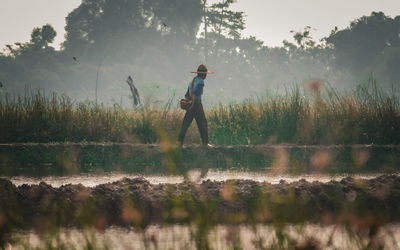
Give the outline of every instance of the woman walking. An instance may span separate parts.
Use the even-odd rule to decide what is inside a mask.
[[[181,146],[183,145],[184,138],[187,130],[194,118],[196,121],[200,134],[203,146],[208,146],[208,133],[207,122],[203,108],[201,100],[203,92],[204,84],[207,74],[211,74],[214,72],[208,71],[206,66],[202,64],[198,68],[196,72],[190,72],[198,74],[189,84],[184,98],[192,100],[192,106],[186,111],[181,128],[178,139]]]

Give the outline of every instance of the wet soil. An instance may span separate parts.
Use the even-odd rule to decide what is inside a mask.
[[[82,185],[65,185],[55,188],[43,182],[37,185],[26,185],[16,186],[7,179],[0,178],[0,231],[15,228],[48,228],[54,226],[79,226],[92,225],[101,229],[112,225],[145,227],[150,224],[167,223],[192,223],[210,225],[225,223],[229,224],[283,222],[297,223],[308,221],[326,223],[334,223],[350,220],[357,223],[366,223],[372,225],[400,220],[400,177],[396,175],[384,175],[370,180],[347,177],[340,181],[320,182],[309,182],[301,180],[290,183],[283,181],[277,184],[248,180],[214,181],[207,180],[197,184],[187,181],[177,184],[152,184],[143,178],[125,179],[88,188]]]

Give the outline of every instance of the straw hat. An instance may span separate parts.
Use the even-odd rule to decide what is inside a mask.
[[[203,74],[212,74],[215,72],[209,71],[208,70],[206,66],[202,64],[202,65],[199,66],[197,70],[198,71],[192,72],[190,73]]]

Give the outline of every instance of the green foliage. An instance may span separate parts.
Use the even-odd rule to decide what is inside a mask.
[[[364,16],[351,22],[350,26],[343,30],[333,30],[330,36],[326,38],[326,42],[334,46],[337,66],[342,67],[350,67],[354,70],[356,74],[360,73],[367,68],[371,66],[370,63],[383,52],[385,48],[396,47],[400,47],[400,18],[398,17],[393,19],[385,15],[381,12],[372,12],[371,16]]]
[[[53,27],[51,25],[47,24],[48,25],[45,25],[41,28],[36,28],[32,31],[31,38],[31,42],[32,46],[36,47],[41,48],[47,47],[49,43],[52,43],[57,34]]]
[[[205,7],[204,26],[205,24],[203,36],[207,39],[206,29],[210,28],[209,32],[219,34],[217,35],[222,35],[227,38],[231,38],[237,40],[241,38],[241,33],[245,27],[244,16],[244,12],[237,12],[229,10],[230,5],[236,2],[235,0],[223,0],[222,2],[213,4]]]
[[[11,57],[15,58],[31,56],[29,57],[38,57],[44,53],[40,52],[52,50],[48,45],[53,42],[57,34],[53,27],[49,23],[40,28],[38,27],[34,28],[31,34],[31,38],[29,42],[23,44],[16,42],[15,44],[16,48],[10,45],[7,45],[8,53]]]
[[[310,35],[311,28],[310,26],[306,26],[303,32],[298,32],[292,31],[290,32],[294,34],[293,37],[297,44],[301,49],[313,48],[316,44],[316,43],[312,38]],[[287,40],[286,43],[288,43]]]
[[[201,11],[200,0],[180,1],[142,1],[138,0],[130,1],[125,0],[117,1],[91,1],[85,1],[67,16],[67,24],[66,28],[67,34],[64,49],[74,55],[91,54],[91,59],[96,59],[96,56],[102,51],[106,51],[111,48],[116,48],[114,52],[120,55],[138,56],[144,50],[142,49],[149,46],[156,47],[161,46],[159,39],[163,40],[160,35],[162,32],[166,32],[174,41],[180,43],[185,42],[189,43],[194,40],[201,16]],[[163,28],[163,23],[167,25]]]

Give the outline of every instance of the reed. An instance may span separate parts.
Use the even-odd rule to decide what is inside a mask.
[[[208,121],[210,143],[221,145],[266,144],[283,143],[320,145],[333,144],[400,144],[400,105],[399,96],[388,94],[376,87],[376,84],[366,84],[349,93],[342,94],[330,88],[312,89],[295,87],[287,90],[285,94],[248,99],[240,103],[223,105],[205,110]],[[151,100],[138,109],[127,109],[116,105],[112,106],[98,105],[90,101],[76,102],[67,96],[54,94],[47,96],[39,91],[32,91],[23,96],[3,96],[0,101],[0,143],[23,142],[120,142],[143,143],[159,143],[165,133],[172,139],[177,137],[184,114],[177,106],[173,107],[170,100],[165,104],[151,104]],[[186,143],[199,143],[197,128],[193,124],[187,133]]]

